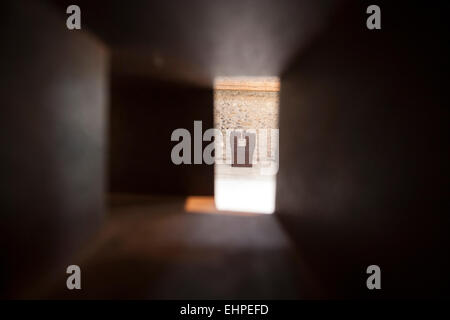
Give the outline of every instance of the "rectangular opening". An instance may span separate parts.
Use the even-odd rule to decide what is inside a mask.
[[[261,213],[273,213],[275,209],[276,175],[278,168],[278,119],[280,82],[278,77],[220,77],[215,79],[214,86],[214,125],[216,129],[220,130],[223,138],[216,141],[216,151],[220,151],[216,157],[214,182],[215,204],[218,210]]]

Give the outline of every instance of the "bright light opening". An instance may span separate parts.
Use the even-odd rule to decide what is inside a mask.
[[[215,204],[218,210],[261,213],[273,213],[275,209],[276,175],[278,168],[278,116],[280,83],[278,77],[221,77],[215,79],[214,88],[214,116],[215,128],[222,132],[223,141],[216,141],[216,153],[218,149],[220,156],[216,155],[215,174]]]

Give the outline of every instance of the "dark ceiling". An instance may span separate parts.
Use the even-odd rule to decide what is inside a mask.
[[[326,22],[335,7],[337,0],[232,0],[228,1],[200,0],[181,1],[177,0],[154,1],[136,0],[131,1],[107,0],[93,1],[81,0],[76,3],[81,7],[82,17],[82,27],[92,32],[110,47],[112,52],[112,72],[122,74],[153,75],[172,78],[186,82],[207,84],[215,76],[250,76],[279,75],[286,67],[290,59],[304,47]],[[73,2],[65,0],[49,0],[62,10]]]

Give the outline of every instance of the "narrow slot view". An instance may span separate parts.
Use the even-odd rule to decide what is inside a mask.
[[[275,209],[276,175],[278,168],[278,116],[280,83],[278,77],[220,77],[215,79],[214,88],[214,116],[215,128],[221,131],[223,139],[215,142],[219,154],[216,158],[214,183],[215,187],[215,203],[218,210],[263,213],[273,213]]]

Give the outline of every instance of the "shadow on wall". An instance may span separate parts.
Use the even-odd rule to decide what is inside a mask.
[[[214,166],[202,165],[174,165],[171,160],[171,149],[177,142],[171,142],[171,133],[178,128],[185,128],[191,132],[191,142],[194,143],[194,120],[201,120],[203,124],[203,131],[213,127],[213,89],[192,86],[185,84],[166,82],[148,77],[126,76],[113,76],[111,87],[110,137],[109,164],[110,181],[109,191],[113,192],[193,195],[212,195],[214,190]],[[202,142],[204,147],[210,142]]]
[[[277,208],[281,221],[296,241],[300,253],[305,261],[316,274],[324,297],[378,297],[439,296],[448,295],[448,245],[445,239],[449,222],[446,196],[448,147],[447,129],[448,109],[445,105],[448,100],[448,92],[445,83],[448,72],[448,47],[444,47],[445,17],[442,10],[418,8],[410,3],[400,9],[382,4],[382,31],[368,31],[365,26],[365,5],[348,5],[338,14],[328,30],[302,54],[282,77],[282,88],[280,100],[280,170],[278,176]],[[366,290],[366,267],[372,264],[380,265],[382,272],[382,293]],[[420,21],[420,28],[411,28],[412,21]]]

